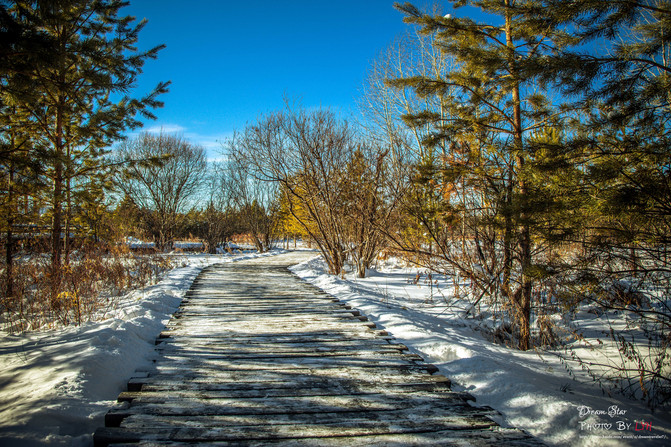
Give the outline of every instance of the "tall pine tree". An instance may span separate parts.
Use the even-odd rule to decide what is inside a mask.
[[[550,36],[543,22],[531,20],[527,13],[533,2],[518,0],[451,1],[455,8],[466,5],[479,8],[491,18],[490,22],[478,22],[467,17],[435,16],[424,14],[411,4],[396,5],[406,16],[406,22],[421,25],[423,33],[434,34],[436,44],[445,56],[454,59],[453,67],[443,79],[421,76],[392,80],[391,84],[400,88],[412,87],[419,95],[438,95],[448,103],[449,114],[443,117],[429,111],[405,117],[412,126],[430,124],[435,128],[432,137],[426,140],[426,144],[458,143],[479,151],[475,158],[486,157],[498,161],[500,173],[491,178],[497,178],[500,202],[497,206],[501,223],[503,266],[501,273],[502,291],[510,300],[517,327],[518,346],[522,351],[531,348],[531,300],[533,260],[532,235],[536,214],[542,211],[532,208],[531,191],[528,179],[529,164],[535,155],[529,139],[533,132],[552,123],[553,117],[549,96],[542,85],[536,84],[538,72],[549,50],[557,45],[555,34]],[[474,138],[486,144],[472,145],[467,141]]]
[[[61,0],[57,1],[22,0],[14,1],[7,11],[20,26],[37,29],[48,40],[53,53],[48,64],[39,64],[28,73],[38,97],[21,104],[34,126],[33,140],[47,149],[44,159],[46,177],[50,181],[51,261],[56,291],[60,276],[62,245],[61,239],[64,223],[64,205],[75,152],[79,163],[86,163],[94,171],[102,162],[107,147],[114,141],[121,138],[124,131],[141,126],[138,115],[153,118],[149,110],[162,105],[156,97],[166,91],[168,83],[161,83],[148,95],[139,99],[133,99],[128,95],[134,86],[146,60],[156,57],[162,45],[140,53],[135,46],[145,21],[133,25],[134,17],[119,15],[120,9],[129,3],[117,0]]]
[[[16,238],[25,236],[28,224],[34,222],[32,207],[27,203],[41,185],[39,181],[39,175],[42,171],[43,152],[33,139],[35,129],[29,113],[24,106],[37,100],[39,96],[36,92],[36,81],[29,75],[39,67],[47,65],[53,61],[52,42],[40,29],[34,21],[25,21],[20,18],[26,15],[26,10],[17,15],[10,12],[11,2],[1,2],[0,7],[0,96],[0,227],[5,236],[5,286],[3,291],[10,300],[14,295],[14,257]]]
[[[547,57],[545,69],[539,72],[544,79],[559,81],[571,108],[577,111],[564,145],[564,160],[576,167],[573,174],[557,184],[575,191],[576,200],[570,214],[582,219],[582,251],[570,264],[574,271],[564,285],[573,295],[603,308],[628,313],[644,331],[647,343],[626,340],[621,331],[611,329],[611,338],[621,351],[627,353],[607,374],[612,382],[622,384],[623,390],[647,399],[651,406],[668,401],[671,388],[668,374],[671,319],[668,302],[671,268],[671,121],[671,2],[663,0],[602,1],[595,0],[537,0],[535,11],[530,9],[528,16],[542,15],[547,27],[564,31],[567,47]],[[595,373],[598,381],[605,376],[603,370]]]

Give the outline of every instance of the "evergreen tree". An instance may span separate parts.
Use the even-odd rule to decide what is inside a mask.
[[[126,95],[134,86],[147,58],[155,58],[162,45],[140,53],[134,46],[146,21],[133,25],[134,17],[119,16],[119,11],[127,2],[112,0],[95,1],[87,0],[37,1],[13,1],[7,11],[20,26],[38,30],[49,42],[53,52],[48,64],[39,64],[27,74],[35,89],[36,97],[21,104],[28,114],[36,130],[32,137],[40,145],[48,149],[44,157],[45,174],[50,183],[50,197],[52,270],[56,289],[59,281],[62,249],[61,236],[64,224],[63,208],[68,188],[67,184],[72,175],[71,166],[75,151],[81,163],[88,165],[87,173],[95,171],[102,162],[106,147],[121,137],[124,131],[137,127],[141,124],[136,115],[153,117],[149,109],[161,106],[155,97],[166,91],[167,83],[162,83],[150,94],[140,99],[134,99]]]
[[[129,196],[124,195],[122,199],[116,203],[116,206],[112,209],[108,218],[110,221],[110,227],[113,233],[110,239],[114,241],[120,241],[124,237],[134,237],[140,239],[145,239],[146,235],[145,230],[142,225],[143,211],[133,201]]]
[[[625,357],[608,372],[614,383],[621,383],[631,394],[647,398],[651,406],[669,399],[668,354],[671,327],[671,312],[666,298],[671,290],[669,252],[671,245],[671,159],[670,107],[671,67],[670,61],[671,2],[663,0],[604,1],[588,0],[563,1],[544,0],[537,2],[537,13],[542,10],[546,26],[565,32],[567,47],[547,58],[543,78],[560,82],[570,107],[580,111],[573,121],[565,145],[563,158],[576,167],[573,175],[558,185],[570,187],[578,198],[571,213],[582,219],[581,252],[569,265],[573,270],[563,285],[578,300],[588,300],[603,308],[636,316],[637,325],[645,328],[648,345],[627,342],[620,331],[611,329],[611,337]],[[633,369],[628,360],[638,362]],[[597,372],[598,381],[604,375]]]
[[[307,239],[309,235],[300,223],[306,221],[307,218],[295,196],[289,194],[285,187],[281,187],[279,194],[278,228],[280,233],[284,235],[287,239],[287,249],[289,244],[288,237],[294,238],[294,243],[298,238]],[[294,214],[301,216],[298,218],[294,217]]]
[[[33,139],[34,123],[24,105],[33,102],[37,99],[35,79],[31,78],[29,74],[38,68],[52,61],[52,48],[50,39],[40,31],[36,23],[23,23],[20,17],[10,11],[11,2],[0,2],[0,9],[0,94],[0,177],[2,184],[0,188],[0,227],[5,236],[5,293],[7,297],[13,297],[13,263],[16,232],[21,232],[20,237],[25,237],[28,223],[35,223],[30,218],[28,210],[32,208],[26,203],[40,185],[38,176],[42,170],[41,162],[43,153]],[[19,202],[24,202],[23,207],[19,206]]]
[[[449,146],[449,143],[468,144],[472,150],[479,150],[475,158],[489,157],[499,162],[504,171],[498,178],[501,204],[496,206],[502,218],[502,248],[503,254],[502,291],[510,300],[518,327],[518,347],[523,350],[530,349],[531,296],[532,280],[532,234],[535,214],[540,211],[531,208],[531,193],[527,176],[528,166],[535,154],[528,141],[530,136],[535,130],[551,124],[553,117],[550,101],[542,85],[537,85],[539,67],[543,66],[548,49],[557,45],[542,22],[529,19],[526,14],[532,2],[513,0],[490,0],[468,1],[463,0],[450,2],[456,7],[467,5],[478,7],[493,19],[488,23],[480,23],[466,17],[434,16],[423,14],[411,4],[395,5],[407,15],[405,21],[422,26],[422,33],[435,34],[436,44],[447,57],[453,58],[454,66],[444,78],[421,76],[392,80],[391,84],[400,88],[411,87],[420,95],[441,97],[447,102],[448,114],[441,116],[429,111],[407,116],[406,120],[412,125],[423,125],[430,123],[434,129],[433,135],[425,140],[427,144]],[[469,144],[468,138],[486,142],[486,146]],[[516,290],[511,289],[515,271],[518,285]],[[518,264],[515,270],[513,264],[516,259]]]
[[[671,153],[668,149],[671,138],[671,99],[668,94],[671,83],[670,41],[671,25],[671,2],[661,0],[618,2],[603,2],[588,0],[569,2],[548,0],[539,2],[549,26],[572,31],[573,36],[566,41],[572,45],[549,59],[545,77],[560,80],[564,91],[572,95],[572,106],[584,110],[582,119],[576,120],[571,146],[573,162],[582,165],[585,184],[594,185],[601,191],[599,208],[603,214],[599,224],[604,231],[594,228],[591,234],[608,233],[611,243],[631,246],[635,239],[667,245],[671,234],[671,183],[669,175]],[[621,231],[618,222],[626,216],[636,215],[639,222],[656,222],[655,226],[638,225],[634,233],[629,226]]]

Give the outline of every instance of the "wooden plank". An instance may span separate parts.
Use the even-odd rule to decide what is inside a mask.
[[[231,346],[224,349],[218,349],[214,346],[196,346],[192,345],[182,346],[168,345],[158,346],[157,350],[164,355],[175,354],[194,357],[213,358],[219,357],[232,358],[294,357],[371,355],[376,354],[395,355],[404,351],[400,348],[376,346],[364,346],[359,349],[353,346],[338,346],[306,345],[302,346],[281,344],[274,347],[270,345]]]
[[[293,412],[302,412],[308,403],[312,412],[320,412],[320,406],[339,409],[348,408],[359,409],[359,406],[366,407],[370,405],[379,406],[385,410],[433,404],[441,406],[467,405],[463,399],[457,394],[438,389],[430,390],[418,390],[410,396],[403,395],[401,399],[386,391],[392,391],[387,388],[369,393],[341,393],[317,395],[293,395],[273,397],[261,396],[242,399],[226,396],[226,393],[213,392],[205,393],[198,392],[176,393],[146,392],[134,393],[133,406],[150,405],[166,402],[175,408],[180,407],[190,409],[221,408],[225,407],[232,408],[238,406],[245,409],[249,407],[260,408],[278,408]]]
[[[392,350],[398,352],[409,352],[408,348],[404,345],[374,338],[363,339],[358,342],[349,339],[339,338],[314,342],[306,338],[294,340],[289,339],[283,340],[274,340],[268,337],[266,340],[256,339],[248,341],[233,337],[221,338],[216,340],[199,338],[185,338],[184,340],[164,339],[160,340],[156,347],[157,351],[166,351],[174,349],[195,350],[209,350],[222,352],[243,350],[248,352],[279,349],[288,351],[299,350],[355,350],[359,344],[364,350]]]
[[[376,331],[363,326],[359,327],[349,327],[346,332],[343,328],[327,329],[317,329],[307,332],[288,328],[280,333],[274,333],[270,331],[248,331],[244,333],[239,331],[209,331],[205,333],[195,333],[185,328],[167,328],[159,334],[159,338],[165,338],[186,337],[190,339],[225,338],[242,340],[273,337],[279,340],[286,338],[314,337],[318,339],[328,338],[337,339],[349,338],[352,339],[375,338],[381,337],[389,339],[385,331]]]
[[[420,428],[415,431],[398,432],[392,429],[383,434],[368,434],[363,431],[320,436],[305,436],[301,430],[294,430],[290,438],[285,438],[275,435],[269,431],[247,432],[239,437],[228,434],[222,429],[177,428],[173,429],[146,429],[139,431],[128,429],[99,429],[96,433],[97,440],[106,437],[109,442],[139,442],[144,440],[143,446],[165,446],[167,441],[176,445],[183,443],[206,443],[211,446],[219,446],[234,445],[238,446],[255,445],[278,445],[286,447],[295,446],[373,446],[394,447],[450,445],[451,446],[515,446],[519,447],[543,445],[518,431],[475,426],[470,428],[440,430],[436,427],[428,427],[424,431]]]
[[[439,418],[427,418],[427,420],[369,421],[361,420],[349,421],[338,421],[334,423],[288,425],[284,424],[264,424],[225,426],[171,426],[157,427],[147,424],[131,427],[120,427],[115,430],[121,436],[128,437],[137,432],[141,436],[156,440],[163,439],[175,441],[194,442],[235,441],[247,439],[267,440],[272,439],[342,437],[358,437],[378,435],[421,433],[450,430],[463,431],[471,429],[488,429],[496,424],[486,417],[467,417],[456,415]]]
[[[405,345],[391,342],[377,337],[357,340],[338,336],[329,338],[325,337],[257,337],[241,340],[236,337],[182,337],[179,341],[172,338],[161,339],[161,343],[155,349],[160,350],[168,349],[173,347],[221,349],[223,353],[226,349],[239,349],[243,348],[272,350],[279,349],[317,349],[321,348],[356,349],[360,347],[364,349],[372,349],[376,347],[383,349],[392,349],[400,351],[409,350]]]
[[[317,307],[316,309],[314,304],[303,304],[297,305],[293,304],[279,305],[259,305],[235,304],[231,303],[224,306],[220,302],[216,305],[208,306],[198,305],[180,309],[174,314],[182,316],[187,315],[192,316],[217,314],[229,316],[244,317],[259,315],[268,315],[269,312],[273,316],[290,316],[307,315],[312,316],[319,315],[352,317],[359,315],[359,311],[349,310],[339,307]]]
[[[194,358],[168,355],[161,358],[161,362],[156,365],[157,372],[164,372],[169,369],[176,370],[197,370],[205,372],[209,370],[229,370],[233,371],[246,370],[265,370],[286,371],[324,368],[322,369],[361,368],[366,368],[374,375],[376,369],[381,367],[390,368],[388,367],[408,368],[409,359],[402,358],[375,356],[362,356],[357,358],[350,356],[327,356],[296,358],[264,357],[233,359],[229,358]],[[425,365],[418,365],[419,369]],[[428,370],[428,365],[424,370]]]
[[[351,413],[374,412],[384,412],[406,410],[418,415],[431,411],[441,410],[446,414],[481,414],[476,409],[457,397],[449,398],[424,392],[421,398],[405,393],[403,398],[379,394],[366,396],[308,396],[276,397],[261,399],[201,399],[135,398],[129,406],[127,401],[118,407],[110,410],[106,415],[105,422],[108,427],[119,426],[124,419],[132,415],[178,416],[189,418],[201,416],[269,415],[299,414],[304,416],[326,413],[341,413],[343,422]]]
[[[381,426],[400,425],[410,426],[416,430],[420,427],[416,425],[423,423],[439,425],[444,424],[441,428],[472,428],[475,424],[486,427],[493,427],[497,425],[488,416],[487,412],[474,411],[467,414],[447,414],[439,409],[429,410],[419,418],[415,412],[404,409],[385,412],[356,412],[348,413],[345,420],[341,413],[322,413],[306,415],[302,414],[256,415],[206,416],[194,416],[187,419],[177,416],[165,416],[133,415],[123,420],[121,424],[122,428],[135,429],[147,427],[155,428],[168,427],[230,427],[236,430],[240,429],[251,430],[259,426],[269,426],[276,427],[289,435],[288,430],[294,430],[298,427],[285,427],[299,425],[304,437],[311,437],[317,435],[314,431],[316,426],[328,427],[330,433],[341,428],[368,427],[379,431]]]
[[[366,317],[355,317],[351,315],[337,315],[330,313],[301,314],[297,315],[288,314],[270,315],[263,313],[253,316],[248,316],[242,320],[241,315],[222,313],[220,314],[213,312],[212,313],[191,315],[187,314],[179,314],[175,316],[174,325],[181,325],[190,324],[190,322],[185,323],[182,319],[186,316],[199,319],[205,325],[215,322],[218,324],[262,324],[270,327],[279,326],[285,326],[289,323],[293,324],[312,325],[337,325],[341,323],[357,323],[361,321],[367,321]]]
[[[327,368],[309,368],[278,370],[241,369],[224,371],[210,368],[199,368],[198,370],[178,368],[161,367],[161,371],[153,371],[149,377],[137,377],[130,380],[128,385],[135,390],[144,384],[182,383],[192,383],[197,385],[205,383],[219,384],[236,383],[251,383],[272,384],[289,380],[324,380],[338,382],[364,383],[369,380],[379,384],[390,383],[420,383],[443,382],[447,380],[444,376],[428,374],[424,365],[414,367],[398,368],[356,369],[334,366]]]
[[[270,333],[266,334],[261,333],[241,335],[228,333],[210,334],[177,334],[172,331],[162,331],[157,340],[157,344],[162,342],[183,344],[194,343],[211,343],[220,345],[234,343],[254,344],[283,343],[323,343],[349,341],[353,343],[359,342],[364,343],[371,341],[374,342],[385,342],[389,343],[393,341],[392,337],[380,335],[383,333],[366,330],[361,332],[356,332],[352,334],[345,334],[341,332],[330,331],[323,331],[311,332],[308,334],[302,332],[277,334]],[[352,338],[354,334],[356,338]]]
[[[318,378],[298,376],[293,378],[274,376],[262,381],[245,381],[241,380],[233,382],[226,381],[216,382],[205,380],[191,379],[187,381],[168,376],[163,379],[155,377],[130,379],[128,386],[128,392],[166,392],[192,390],[205,392],[212,391],[223,391],[232,393],[242,391],[247,392],[270,393],[281,392],[286,389],[296,390],[300,392],[314,388],[325,388],[329,390],[338,390],[361,391],[380,390],[384,386],[386,390],[392,391],[416,389],[414,387],[429,387],[429,389],[449,389],[451,382],[445,376],[419,376],[414,378],[414,374],[411,381],[400,381],[398,376],[372,381],[366,381],[364,376],[356,380],[337,378]],[[475,400],[471,396],[465,393],[459,393],[465,399]],[[250,373],[249,379],[253,379]]]
[[[299,327],[304,326],[338,327],[344,325],[345,328],[349,326],[364,326],[371,327],[371,323],[364,323],[365,320],[352,316],[346,317],[333,316],[325,315],[321,316],[317,315],[313,316],[269,315],[254,317],[242,318],[234,316],[225,316],[214,314],[195,316],[198,320],[198,324],[193,327],[201,328],[214,325],[232,328],[263,324],[266,329],[272,329],[277,328],[281,334],[282,328],[286,328],[288,323]],[[170,326],[177,326],[192,325],[192,321],[186,321],[180,317],[171,321]]]
[[[344,361],[358,362],[362,360],[369,362],[384,363],[388,361],[424,361],[421,357],[415,354],[405,353],[396,349],[384,349],[376,347],[369,349],[363,348],[359,350],[339,348],[335,349],[318,348],[301,350],[297,349],[273,350],[255,349],[251,348],[247,349],[242,348],[237,350],[231,349],[224,350],[208,349],[198,349],[187,347],[177,347],[173,346],[162,349],[162,359],[181,361],[195,360],[218,361],[229,362],[235,360],[260,359],[266,361],[277,361],[284,362],[288,360],[316,360],[325,357],[342,357]]]
[[[223,359],[210,361],[188,360],[169,362],[164,359],[156,364],[154,368],[147,372],[154,373],[174,374],[188,376],[190,372],[200,376],[209,375],[214,378],[220,373],[235,372],[239,373],[244,371],[253,373],[274,372],[278,374],[290,374],[331,375],[355,373],[358,368],[360,374],[380,374],[404,372],[408,374],[419,373],[434,373],[438,371],[434,365],[421,363],[411,364],[406,360],[398,359],[390,359],[383,361],[367,361],[363,359],[348,359],[339,357],[336,362],[319,359],[309,359],[299,362],[277,361],[273,362],[272,359],[259,359],[258,361],[234,362]]]
[[[195,398],[206,399],[241,398],[291,397],[296,396],[334,396],[338,395],[357,396],[364,396],[385,393],[410,393],[446,391],[446,387],[438,383],[421,383],[397,385],[391,384],[384,385],[376,384],[358,384],[332,383],[327,386],[323,383],[317,383],[313,381],[296,380],[292,382],[285,382],[281,385],[276,383],[271,386],[223,387],[214,387],[206,386],[185,388],[169,387],[153,387],[149,385],[140,391],[132,391],[122,392],[118,397],[119,402],[130,401],[144,397],[148,398],[191,399]]]
[[[172,332],[189,334],[194,332],[200,334],[234,333],[247,334],[258,334],[258,328],[261,322],[247,321],[228,321],[218,322],[215,318],[203,320],[201,324],[196,327],[193,327],[179,320],[171,320],[172,323],[167,326]],[[292,329],[304,332],[332,330],[339,330],[354,333],[351,335],[370,329],[376,328],[376,324],[349,320],[342,320],[340,321],[316,321],[311,323],[304,321],[297,322]],[[292,320],[286,322],[276,321],[270,321],[263,325],[264,330],[270,333],[277,332],[275,333],[282,334],[289,330],[288,325]]]
[[[357,313],[351,307],[340,302],[334,302],[328,299],[304,300],[294,300],[287,298],[264,301],[246,301],[228,297],[215,300],[211,300],[202,298],[183,300],[182,305],[178,308],[178,312],[189,311],[191,306],[196,306],[193,311],[201,311],[205,312],[209,311],[218,312],[230,306],[232,311],[236,311],[240,312],[247,306],[252,314],[262,312],[286,312],[292,309],[301,310],[306,310],[311,307],[317,312],[326,311],[330,311],[344,313]]]
[[[486,430],[453,430],[407,434],[381,435],[350,437],[297,438],[288,439],[243,439],[232,441],[216,441],[206,443],[210,447],[226,447],[233,446],[242,447],[263,445],[281,447],[312,447],[316,446],[325,447],[416,447],[433,446],[476,447],[507,446],[516,447],[538,447],[544,445],[528,435],[518,430],[494,427]],[[139,446],[144,447],[168,447],[182,445],[184,443],[167,440],[156,441],[148,440],[142,440],[135,444],[115,444],[119,447]],[[135,436],[131,442],[138,442]]]

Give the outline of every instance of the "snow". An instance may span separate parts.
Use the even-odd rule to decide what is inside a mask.
[[[477,398],[475,405],[492,407],[500,413],[493,417],[500,425],[521,428],[551,446],[588,446],[669,445],[671,437],[671,412],[659,410],[653,414],[643,403],[619,395],[608,396],[574,364],[570,375],[557,354],[550,351],[521,352],[490,342],[472,324],[467,324],[446,304],[453,303],[454,290],[449,281],[441,281],[448,286],[430,286],[422,280],[415,282],[417,271],[397,266],[368,272],[367,278],[361,279],[348,275],[343,278],[326,274],[326,267],[321,259],[312,259],[293,268],[294,273],[364,313],[374,322],[427,361],[438,367],[441,373],[452,380],[454,390],[467,392]]]
[[[173,245],[175,249],[188,250],[202,250],[204,244],[202,242],[180,241],[175,241]]]
[[[132,249],[155,249],[155,242],[147,242],[130,236],[125,238],[125,242],[128,247]]]
[[[476,405],[490,406],[501,413],[493,417],[501,424],[524,429],[551,446],[586,446],[669,445],[671,437],[671,413],[659,410],[653,415],[642,403],[619,396],[608,397],[586,376],[577,371],[571,376],[553,352],[519,352],[487,341],[482,334],[448,308],[454,289],[441,276],[440,287],[429,287],[423,280],[413,283],[418,271],[395,265],[369,273],[366,279],[328,276],[322,259],[316,258],[292,268],[296,274],[356,308],[410,349],[438,367],[442,374],[453,380],[453,389],[470,393],[477,398]],[[0,336],[0,356],[3,367],[0,373],[0,446],[90,446],[95,429],[104,425],[104,416],[135,371],[150,365],[155,356],[154,341],[180,303],[184,295],[199,272],[208,265],[260,256],[256,254],[234,255],[207,255],[184,254],[173,256],[176,266],[159,283],[127,294],[100,321],[44,332]],[[578,318],[595,315],[584,311]]]
[[[107,310],[104,319],[79,326],[41,332],[32,332],[20,335],[0,335],[0,358],[3,366],[0,372],[0,446],[88,446],[92,444],[92,435],[96,428],[104,425],[104,416],[135,371],[151,364],[155,354],[155,339],[180,304],[184,295],[199,272],[208,265],[262,256],[257,254],[237,255],[194,255],[170,256],[178,267],[172,270],[158,283],[130,293],[119,299],[113,309]]]

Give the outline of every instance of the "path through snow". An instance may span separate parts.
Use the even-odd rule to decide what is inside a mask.
[[[80,326],[13,336],[0,334],[0,445],[4,447],[19,446],[91,446],[93,430],[104,424],[104,416],[135,370],[151,363],[155,354],[155,339],[178,307],[184,295],[199,272],[208,265],[258,257],[258,254],[234,255],[185,255],[175,258],[176,263],[187,266],[171,270],[158,284],[134,291],[118,299],[116,307],[101,321],[86,323]]]
[[[523,428],[550,445],[565,446],[666,446],[671,442],[671,415],[668,411],[651,414],[643,404],[620,397],[607,398],[590,380],[573,381],[555,356],[515,352],[488,342],[480,334],[452,317],[437,303],[443,298],[436,294],[434,303],[427,302],[427,287],[408,286],[407,279],[415,273],[400,268],[374,272],[365,280],[343,279],[325,274],[323,263],[316,258],[295,268],[295,273],[358,309],[404,344],[440,368],[441,373],[454,380],[456,390],[465,390],[476,396],[480,405],[488,405],[502,412],[498,422]],[[187,267],[173,269],[159,284],[127,294],[105,320],[80,326],[18,336],[0,335],[0,446],[61,445],[90,446],[94,429],[102,424],[103,417],[134,371],[151,363],[154,355],[154,340],[177,308],[194,278],[206,265],[248,258],[255,255],[233,257],[196,255],[183,257]],[[622,412],[614,417],[606,415],[580,415],[579,407],[588,407],[594,411],[605,412],[615,406]],[[635,431],[643,422],[650,423],[650,429]],[[617,430],[618,422],[630,425],[624,430]]]

